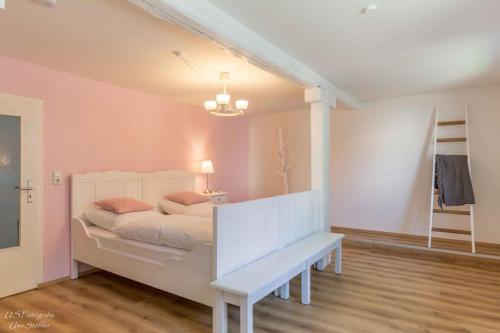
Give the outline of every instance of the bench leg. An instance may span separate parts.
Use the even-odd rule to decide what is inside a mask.
[[[280,296],[281,298],[286,300],[287,299],[290,297],[290,288],[289,281],[288,281],[280,287]]]
[[[252,333],[253,331],[253,304],[249,301],[247,297],[241,299],[240,306],[240,333]]]
[[[331,253],[330,253],[326,255],[317,262],[316,269],[319,271],[323,271],[326,267],[331,261]]]
[[[222,291],[216,291],[215,301],[213,308],[213,333],[227,333],[227,303],[224,302],[223,295]]]
[[[310,287],[311,283],[310,278],[310,266],[308,265],[306,269],[306,270],[301,273],[301,303],[304,304],[310,304]]]
[[[342,258],[342,244],[340,243],[338,247],[335,250],[335,266],[334,270],[335,274],[341,274]]]
[[[273,293],[275,297],[276,295],[276,297],[280,296],[280,288],[276,288],[278,289],[275,289]]]
[[[70,276],[71,279],[78,279],[79,275],[79,267],[78,262],[77,260],[71,259]]]

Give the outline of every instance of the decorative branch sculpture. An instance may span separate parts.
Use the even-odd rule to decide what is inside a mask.
[[[287,163],[286,158],[285,148],[289,141],[285,141],[283,137],[283,133],[282,128],[278,128],[278,134],[279,144],[278,155],[280,162],[280,169],[275,171],[279,176],[283,177],[284,187],[284,194],[289,194],[288,177],[288,170],[292,167]]]

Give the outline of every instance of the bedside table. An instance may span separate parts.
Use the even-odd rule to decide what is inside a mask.
[[[211,202],[214,204],[223,204],[227,203],[227,192],[217,192],[215,191],[209,194],[203,193],[199,193],[202,195],[210,198]]]

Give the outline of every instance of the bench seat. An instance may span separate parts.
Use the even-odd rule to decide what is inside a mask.
[[[251,332],[252,322],[252,308],[253,304],[283,285],[288,283],[294,277],[301,273],[302,283],[302,304],[310,304],[310,267],[327,256],[336,249],[336,259],[335,272],[340,274],[341,242],[344,235],[325,232],[317,232],[285,247],[242,268],[226,275],[210,283],[217,291],[217,298],[215,306],[221,311],[218,315],[226,317],[222,320],[227,321],[226,303],[239,305],[242,313],[241,320],[242,332]],[[220,329],[213,329],[217,332],[225,332],[228,324],[224,322]]]
[[[306,265],[311,265],[323,257],[321,253],[325,251],[331,252],[335,246],[335,242],[342,239],[344,235],[325,232],[319,232],[298,241],[236,271],[216,280],[210,283],[216,289],[243,296],[248,296],[253,294],[268,285],[279,276],[285,275],[289,271],[293,271],[300,267],[299,273],[304,269]],[[317,256],[311,256],[312,252]],[[269,292],[273,291],[275,289],[270,289]]]

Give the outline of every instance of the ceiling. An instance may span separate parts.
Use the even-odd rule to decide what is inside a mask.
[[[209,0],[266,39],[308,66],[359,101],[363,101],[424,93],[500,84],[500,21],[499,0],[309,0]],[[370,4],[376,4],[379,9],[363,14],[361,10]]]
[[[235,57],[208,41],[152,16],[125,0],[59,0],[54,8],[40,6],[37,0],[7,0],[6,10],[0,11],[0,55],[107,82],[201,106],[204,100],[211,99],[222,90],[217,73],[221,71],[230,71],[232,76],[228,89],[233,99],[249,99],[250,105],[247,114],[305,108],[303,88],[292,82],[281,79]],[[193,64],[195,71],[171,53],[175,50],[181,50]]]
[[[363,101],[489,85],[500,85],[500,19],[498,15],[498,0],[286,0],[209,0],[216,5],[359,101]],[[55,8],[40,7],[37,0],[8,0],[6,9],[0,12],[0,55],[163,96],[195,105],[200,105],[222,89],[216,72],[225,71],[233,72],[229,90],[233,99],[244,98],[251,102],[248,114],[305,108],[302,87],[268,73],[235,57],[208,41],[152,16],[125,0],[60,0]],[[175,50],[181,50],[194,65],[195,71],[171,53]],[[378,6],[377,10],[363,14],[362,9],[372,3]]]

